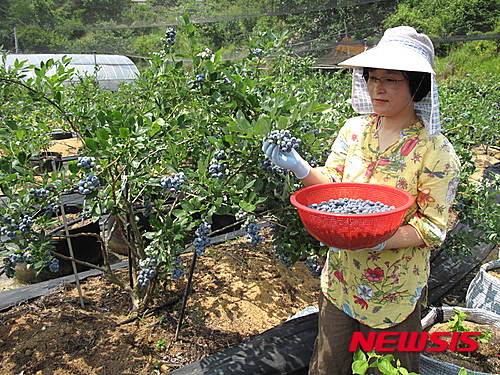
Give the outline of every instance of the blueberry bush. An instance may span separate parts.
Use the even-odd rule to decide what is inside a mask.
[[[318,72],[311,69],[313,60],[293,57],[284,45],[288,34],[263,33],[250,39],[248,58],[237,61],[222,60],[223,50],[212,51],[200,42],[195,26],[184,16],[181,26],[167,29],[161,41],[162,48],[151,55],[148,65],[133,84],[125,85],[115,92],[101,91],[92,77],[76,77],[65,61],[51,61],[34,71],[34,78],[26,78],[32,68],[20,62],[12,70],[0,65],[0,136],[1,140],[0,187],[4,195],[0,207],[0,223],[5,272],[13,276],[15,263],[23,261],[38,270],[57,270],[57,259],[66,259],[54,251],[53,236],[61,237],[61,196],[77,193],[84,200],[83,216],[109,223],[99,238],[105,265],[87,265],[102,270],[108,278],[129,293],[134,311],[143,311],[164,286],[182,278],[184,274],[179,256],[186,251],[194,251],[200,256],[209,251],[210,238],[224,229],[212,230],[214,215],[233,215],[245,230],[247,239],[256,246],[264,240],[260,221],[271,222],[275,255],[287,266],[304,259],[312,273],[317,276],[321,267],[319,256],[327,250],[305,231],[295,210],[289,202],[290,193],[302,187],[293,175],[270,164],[261,151],[262,141],[267,137],[281,141],[284,148],[295,148],[314,166],[324,164],[338,130],[353,113],[348,102],[350,94],[350,76],[346,71]],[[66,167],[36,175],[29,160],[48,148],[50,140],[47,134],[54,126],[72,132],[84,142],[76,160],[70,161]],[[130,283],[118,279],[109,265],[109,231],[121,227],[130,253]],[[473,150],[462,133],[465,123],[453,139],[466,167],[462,176],[464,198],[469,188],[465,184],[473,168],[468,168]],[[452,89],[445,89],[444,101],[448,103],[458,100]],[[496,98],[488,96],[478,98],[477,111]],[[456,105],[445,105],[445,116],[456,118]],[[451,134],[459,123],[451,120],[445,130]],[[475,142],[482,142],[480,131],[473,134]],[[182,52],[177,50],[177,42],[182,37]],[[485,90],[494,83],[485,82]]]

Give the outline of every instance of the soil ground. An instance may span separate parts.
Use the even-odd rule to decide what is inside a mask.
[[[81,309],[77,291],[73,284],[66,285],[53,294],[22,304],[0,314],[0,374],[46,375],[95,374],[104,375],[165,373],[225,348],[244,341],[281,323],[307,306],[316,305],[319,291],[319,280],[312,278],[302,262],[288,269],[275,258],[269,238],[263,245],[253,246],[242,238],[207,249],[207,255],[198,259],[192,291],[188,303],[187,315],[178,340],[173,341],[179,309],[186,280],[166,289],[163,300],[156,300],[153,306],[160,306],[171,300],[179,300],[174,305],[130,323],[116,326],[129,318],[125,313],[130,309],[128,296],[101,277],[93,277],[81,283],[86,308]],[[184,256],[184,267],[189,268],[190,256]],[[123,268],[119,274],[125,279],[128,273]]]
[[[469,353],[447,351],[443,352],[426,352],[425,354],[434,359],[445,362],[452,363],[470,370],[495,374],[500,371],[500,330],[489,325],[481,324],[465,321],[462,326],[470,332],[491,332],[491,338],[486,342],[480,344],[477,350]],[[449,331],[448,327],[450,323],[441,323],[433,325],[428,332],[444,332]],[[445,340],[450,342],[451,340]]]

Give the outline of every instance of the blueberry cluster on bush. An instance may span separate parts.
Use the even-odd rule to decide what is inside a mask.
[[[139,261],[140,271],[138,277],[138,283],[140,287],[146,287],[150,282],[157,274],[156,270],[157,264],[157,255],[152,255]]]
[[[12,254],[7,257],[4,257],[3,260],[4,269],[5,273],[8,278],[13,278],[15,273],[15,266],[18,262],[22,262],[18,254]]]
[[[173,264],[172,271],[172,278],[175,280],[177,280],[184,276],[184,272],[181,259],[182,258],[178,257],[175,259],[175,263]]]
[[[2,224],[0,227],[0,235],[4,235],[8,237],[9,240],[15,240],[17,237],[17,231],[27,232],[30,230],[33,223],[33,219],[27,215],[22,215],[20,220],[18,223],[12,218],[1,215],[0,218],[0,223]]]
[[[318,210],[332,213],[349,214],[376,213],[395,209],[395,206],[389,206],[377,201],[376,203],[369,200],[345,198],[340,198],[338,199],[332,199],[328,201],[323,201],[320,203],[315,203],[307,206],[307,207]]]
[[[46,203],[44,207],[42,207],[43,213],[50,216],[53,215],[57,214],[59,212],[60,206],[56,200],[54,199],[52,199],[47,202]]]
[[[181,172],[169,177],[162,177],[160,180],[160,184],[163,189],[167,189],[169,192],[174,193],[179,191],[182,184],[184,184],[186,180],[186,178],[183,172]]]
[[[79,181],[78,186],[78,191],[82,194],[87,195],[98,189],[100,182],[98,177],[92,174],[87,174],[85,178]]]
[[[320,134],[320,130],[316,128],[311,129],[311,128],[308,129],[303,131],[307,132],[311,132],[316,136],[318,136]]]
[[[213,159],[215,159],[217,161],[225,160],[227,157],[225,151],[226,150],[220,149],[216,149],[214,153],[214,155]]]
[[[195,79],[188,82],[192,87],[193,89],[201,87],[202,85],[205,81],[205,74],[203,73],[198,73],[200,74],[196,74]]]
[[[264,159],[261,163],[261,169],[264,169],[262,170],[272,173],[283,174],[287,171],[286,170],[278,166],[273,163],[268,159]]]
[[[211,177],[214,178],[222,179],[225,175],[227,170],[227,166],[225,163],[221,164],[222,163],[215,163],[217,164],[212,164],[208,167],[208,171]]]
[[[318,159],[315,157],[311,158],[311,159],[309,163],[313,168],[318,167],[319,165]]]
[[[8,236],[9,240],[14,240],[17,236],[16,231],[20,229],[19,226],[14,219],[10,217],[6,217],[2,215],[0,218],[0,223],[1,221],[2,225],[0,228],[0,235]]]
[[[38,198],[44,198],[48,196],[49,192],[49,190],[45,188],[41,187],[43,188],[33,189],[31,189],[30,192],[33,195]]]
[[[258,56],[258,57],[262,55],[263,51],[261,48],[253,48],[251,51],[251,52],[254,56]]]
[[[77,165],[79,168],[90,169],[94,167],[95,165],[95,158],[93,157],[89,157],[86,156],[82,157],[78,157]]]
[[[271,143],[277,144],[282,152],[290,152],[294,149],[298,148],[301,143],[300,139],[292,136],[289,130],[279,129],[281,130],[274,130],[269,133],[266,137],[268,142]]]
[[[195,83],[200,84],[204,82],[205,80],[205,75],[204,73],[200,73],[196,75],[195,79]]]
[[[208,168],[208,172],[209,172],[211,178],[216,178],[221,179],[225,176],[227,169],[227,164],[225,163],[221,163],[221,161],[227,159],[227,156],[225,151],[221,149],[216,149],[214,155]]]
[[[30,230],[33,223],[33,219],[28,215],[23,215],[19,224],[19,230],[21,230],[23,232],[27,232]]]
[[[291,267],[292,263],[291,257],[288,255],[282,247],[278,246],[275,245],[274,247],[276,256],[284,266],[288,268]]]
[[[24,262],[29,263],[33,263],[33,259],[31,253],[29,252],[24,252],[22,253],[15,253],[3,258],[4,269],[5,271],[6,276],[10,278],[14,277],[16,264]]]
[[[237,213],[235,215],[236,219],[239,220],[243,219],[247,217],[249,213],[246,211],[242,209],[239,209]]]
[[[312,277],[317,278],[321,275],[322,267],[319,260],[317,256],[311,256],[306,259],[305,264],[306,268],[311,272]]]
[[[206,48],[201,51],[201,52],[196,55],[199,56],[203,59],[205,60],[212,59],[210,58],[214,55],[213,52],[208,48]]]
[[[264,238],[263,236],[258,234],[260,230],[260,226],[254,223],[250,223],[245,227],[246,233],[246,237],[250,240],[252,244],[257,244],[262,242]]]
[[[204,221],[203,221],[196,230],[195,233],[196,237],[193,241],[193,245],[198,256],[204,255],[205,249],[209,246],[210,242],[208,235],[211,230],[211,225]]]
[[[165,40],[168,45],[174,45],[176,40],[176,30],[170,27],[166,29],[165,34]]]
[[[53,257],[48,266],[49,270],[53,273],[57,273],[59,271],[60,267],[60,263],[58,259]]]

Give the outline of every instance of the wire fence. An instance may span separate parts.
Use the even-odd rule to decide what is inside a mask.
[[[331,36],[332,41],[326,41],[323,39],[315,39],[293,43],[288,46],[288,52],[294,55],[299,56],[313,52],[332,50],[342,46],[361,46],[364,48],[371,48],[375,44],[367,42],[367,38],[363,38],[359,40],[353,40],[337,39],[342,35],[336,34],[335,36]],[[471,41],[484,40],[496,40],[500,39],[500,34],[497,33],[493,34],[456,35],[445,38],[432,38],[433,44]],[[249,53],[231,53],[222,56],[222,60],[226,61],[231,60],[239,60],[247,57]],[[144,59],[150,59],[150,57],[123,53],[123,55],[131,58]],[[182,59],[182,61],[191,61],[188,59]]]
[[[299,56],[312,53],[320,53],[323,51],[334,50],[340,46],[361,45],[365,48],[370,48],[373,44],[373,40],[378,38],[371,33],[368,32],[375,27],[371,26],[348,30],[347,27],[334,35],[322,36],[319,38],[293,42],[294,43],[288,45],[288,51],[293,54]],[[325,5],[293,9],[283,8],[266,12],[252,13],[248,13],[223,17],[214,17],[194,18],[189,21],[195,24],[206,24],[222,22],[228,22],[249,19],[265,17],[281,16],[303,14],[317,12],[322,12],[335,9],[386,2],[390,0],[334,0]],[[168,22],[130,25],[118,25],[75,27],[74,30],[88,31],[103,30],[136,29],[159,28],[164,28],[178,25],[179,21]],[[434,44],[482,40],[498,40],[500,34],[482,33],[484,34],[464,35],[457,35],[444,38],[432,38]],[[148,59],[151,57],[128,53],[128,51],[117,51],[116,48],[113,52],[99,51],[102,54],[120,54],[135,59]],[[248,53],[242,52],[236,52],[229,54],[225,54],[222,60],[237,60],[247,57]],[[344,39],[354,32],[358,35],[364,35],[366,36],[350,41]],[[70,53],[83,53],[81,51]],[[88,53],[95,53],[93,50]]]
[[[352,6],[370,4],[386,1],[388,0],[334,0],[336,1],[331,1],[329,5],[294,9],[283,9],[257,13],[247,13],[238,15],[234,15],[226,17],[196,17],[190,20],[191,23],[196,24],[206,24],[222,22],[228,22],[249,19],[267,17],[293,15],[310,13],[349,7]],[[175,26],[179,25],[179,21],[168,21],[166,22],[145,24],[129,25],[119,25],[79,27],[75,27],[74,30],[81,30],[85,31],[102,30],[131,29],[160,28]]]

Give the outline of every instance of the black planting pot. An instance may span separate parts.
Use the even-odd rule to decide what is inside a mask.
[[[98,265],[102,265],[103,259],[100,243],[95,236],[80,236],[71,238],[72,247],[75,258],[86,262]],[[99,221],[95,221],[69,230],[69,234],[73,235],[81,233],[91,233],[99,235],[100,231]],[[68,256],[70,255],[67,239],[62,239],[54,241],[55,248],[55,252]],[[60,259],[60,270],[64,275],[73,273],[71,262],[72,261]],[[78,272],[84,271],[90,269],[84,265],[76,264]]]
[[[69,139],[74,137],[72,132],[58,131],[53,131],[55,132],[50,132],[45,135],[51,136],[50,137],[54,140],[58,140]]]
[[[236,223],[237,219],[234,215],[226,214],[213,214],[212,217],[211,232],[215,231],[229,226],[229,227],[217,233],[217,235],[229,233],[237,230],[241,228],[241,224],[230,225]],[[201,219],[201,213],[196,213],[192,215],[193,219]]]
[[[103,258],[100,244],[96,237],[92,236],[80,236],[78,237],[72,237],[71,241],[74,257],[79,260],[98,265],[103,265]],[[73,273],[72,263],[71,261],[59,258],[59,271],[55,273],[45,270],[36,275],[33,268],[27,267],[25,263],[16,265],[16,270],[15,277],[20,280],[25,282],[34,283],[63,276],[69,275]],[[95,221],[78,227],[76,223],[69,227],[69,234],[73,235],[81,233],[87,233],[100,234],[100,230],[99,221]],[[70,256],[67,238],[53,240],[54,251],[65,256]],[[87,271],[90,267],[76,263],[77,272]],[[64,236],[64,230],[60,232]]]
[[[500,162],[498,162],[486,168],[483,173],[483,182],[492,181],[493,181],[495,175],[500,175]],[[490,194],[496,193],[498,193],[494,195],[494,199],[499,203],[500,203],[500,193],[497,192],[492,189],[491,188]]]
[[[237,222],[235,215],[224,215],[214,214],[212,217],[211,232],[215,231],[227,227],[227,228],[216,234],[219,235],[229,233],[237,230],[241,228],[241,224],[228,226]],[[118,225],[116,225],[108,243],[113,252],[124,255],[128,253],[125,239],[125,231]],[[153,229],[149,221],[148,217],[141,212],[136,212],[136,214],[139,219],[137,225],[142,233],[154,230]],[[195,228],[186,238],[187,243],[191,242],[195,237]],[[108,230],[112,229],[114,219],[111,219],[108,224]],[[191,216],[195,219],[200,219],[201,215],[198,213]],[[150,240],[145,240],[146,244],[148,244]]]
[[[224,234],[232,232],[237,230],[241,228],[241,224],[233,225],[232,224],[236,223],[237,221],[236,217],[233,215],[223,214],[225,215],[214,214],[212,217],[212,228],[211,226],[212,231],[218,230],[225,227],[230,226],[219,233],[217,234]]]
[[[55,152],[41,152],[38,156],[32,157],[30,160],[31,164],[34,168],[36,173],[50,172],[61,168],[63,164],[62,158],[62,154]]]

